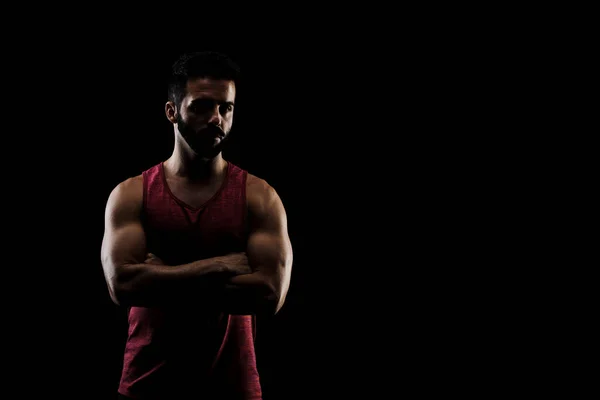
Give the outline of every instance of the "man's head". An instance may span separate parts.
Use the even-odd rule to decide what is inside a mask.
[[[184,54],[172,65],[172,72],[168,87],[168,101],[165,109],[167,117],[176,126],[176,130],[193,151],[203,157],[212,158],[222,151],[222,146],[232,127],[234,106],[240,75],[240,70],[237,64],[224,54],[213,52],[197,52]]]

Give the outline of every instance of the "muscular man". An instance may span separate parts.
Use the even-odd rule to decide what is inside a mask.
[[[275,315],[284,303],[290,283],[292,260],[292,249],[287,230],[286,212],[278,194],[266,181],[225,160],[221,153],[232,126],[240,68],[229,58],[219,53],[186,53],[174,64],[165,109],[167,119],[174,125],[174,149],[168,159],[116,185],[107,200],[101,258],[110,296],[115,303],[127,309],[129,326],[118,391],[120,398],[173,400],[184,399],[262,399],[262,394],[254,347],[255,322],[258,315]]]

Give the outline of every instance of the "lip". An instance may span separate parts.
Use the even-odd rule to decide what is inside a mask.
[[[211,128],[207,128],[207,129],[211,135],[217,136],[222,138],[226,135],[225,134],[220,128],[212,127]]]

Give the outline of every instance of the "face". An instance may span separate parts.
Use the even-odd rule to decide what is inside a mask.
[[[227,80],[215,80],[207,78],[199,78],[188,81],[187,86],[187,93],[182,102],[179,112],[173,116],[177,125],[177,129],[185,141],[195,153],[203,157],[212,158],[221,152],[223,144],[228,137],[232,126],[235,96],[235,83]]]

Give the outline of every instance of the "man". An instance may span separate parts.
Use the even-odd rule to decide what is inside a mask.
[[[239,76],[239,67],[227,56],[212,52],[184,54],[174,65],[165,109],[166,117],[174,126],[174,147],[170,158],[118,184],[108,196],[105,213],[105,231],[102,243],[101,258],[110,296],[115,303],[127,308],[129,327],[118,390],[120,398],[177,400],[182,399],[262,399],[262,394],[254,350],[256,315],[275,315],[283,306],[290,283],[292,262],[292,249],[287,230],[287,217],[280,197],[268,182],[223,159],[222,150],[232,127]]]

